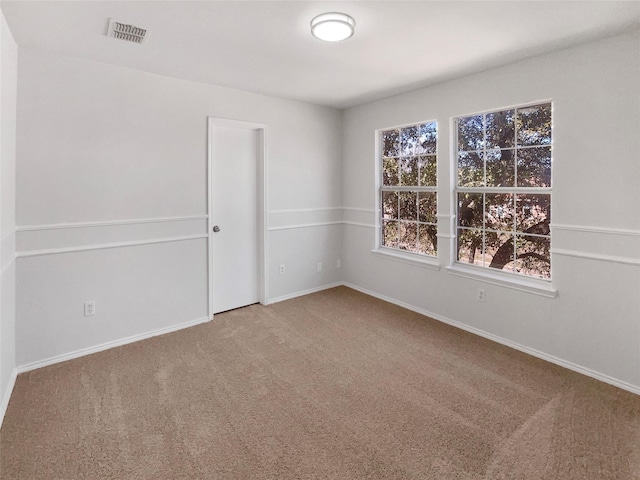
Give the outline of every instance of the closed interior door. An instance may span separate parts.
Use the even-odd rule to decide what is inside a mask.
[[[257,169],[259,132],[254,129],[229,127],[212,125],[210,134],[211,170],[211,182],[212,266],[212,305],[214,314],[258,302],[258,220]]]

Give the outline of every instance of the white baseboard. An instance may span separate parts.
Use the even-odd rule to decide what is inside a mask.
[[[99,352],[109,349],[139,341],[180,330],[206,322],[210,320],[207,316],[197,319],[132,336],[81,349],[68,353],[52,357],[23,365],[17,367],[17,373],[23,373],[54,364]]]
[[[640,387],[631,384],[554,356],[484,331],[459,322],[423,309],[367,289],[343,281],[343,285],[366,294],[399,306],[442,322],[496,342],[530,355],[609,384],[636,394],[640,395]]]
[[[17,378],[18,372],[17,368],[14,368],[11,373],[5,393],[3,396],[0,406],[0,427],[1,427],[8,407],[9,401],[13,391],[15,384]]]
[[[342,282],[336,282],[334,283],[328,284],[301,291],[270,299],[267,300],[266,305],[276,303],[295,298],[301,296],[317,292],[336,287],[346,285]]]

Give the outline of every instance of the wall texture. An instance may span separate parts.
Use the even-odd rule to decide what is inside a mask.
[[[0,425],[4,416],[16,375],[15,334],[15,282],[16,278],[15,261],[15,186],[16,152],[16,103],[17,81],[17,47],[2,13],[0,12],[0,184],[0,352]]]
[[[344,111],[343,200],[351,223],[344,225],[343,254],[345,259],[344,279],[347,283],[480,333],[640,392],[640,215],[636,212],[640,201],[640,138],[637,131],[640,126],[640,34],[636,32],[553,53]],[[452,246],[450,221],[455,213],[450,192],[452,161],[450,121],[452,117],[547,99],[553,99],[554,147],[552,217],[552,244],[553,286],[559,294],[554,299],[452,275],[448,268]],[[439,257],[439,271],[399,262],[370,252],[375,246],[376,175],[375,130],[435,119],[439,128],[438,163]],[[476,288],[486,288],[486,304],[475,301]]]
[[[207,319],[207,180],[207,116],[267,124],[266,150],[268,186],[268,299],[275,299],[339,281],[340,271],[334,267],[341,250],[341,230],[324,218],[341,205],[341,114],[337,110],[150,74],[131,69],[21,48],[19,60],[17,206],[17,357],[19,366],[32,366],[153,332],[173,329]],[[96,299],[96,316],[84,318],[83,301]],[[331,259],[334,269],[327,262],[323,274],[316,274],[316,262]],[[278,264],[287,264],[287,275],[278,275]]]

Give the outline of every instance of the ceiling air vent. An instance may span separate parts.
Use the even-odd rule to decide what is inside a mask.
[[[118,22],[112,19],[110,19],[107,36],[139,44],[143,44],[147,36],[148,30],[132,25]]]

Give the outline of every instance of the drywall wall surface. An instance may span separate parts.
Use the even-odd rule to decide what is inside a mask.
[[[287,227],[268,231],[266,244],[271,245],[270,235],[278,235],[279,249],[267,250],[267,261],[270,266],[286,263],[290,268],[286,275],[268,270],[268,297],[281,296],[316,287],[320,275],[295,274],[298,265],[315,269],[320,259],[339,256],[341,233],[325,216],[341,205],[341,113],[333,109],[176,79],[97,62],[21,48],[18,72],[17,252],[18,364],[32,365],[109,342],[194,321],[207,317],[206,267],[207,263],[207,117],[225,118],[266,125],[267,226]],[[95,299],[97,315],[84,318],[83,303]],[[313,234],[300,232],[314,227]],[[318,241],[300,242],[310,237]]]
[[[272,300],[276,301],[305,292],[318,289],[341,282],[342,278],[341,261],[342,224],[336,223],[327,227],[321,226],[298,229],[288,229],[274,230],[269,233],[271,258],[268,271],[277,272],[282,279],[277,285],[270,288]],[[299,260],[289,263],[277,260],[288,256]],[[315,257],[303,254],[307,247],[316,253]],[[281,264],[285,266],[285,275],[279,274]]]
[[[176,242],[167,242],[154,244],[20,258],[18,262],[17,291],[18,314],[17,333],[18,362],[20,366],[145,333],[169,328],[173,325],[206,318],[207,314],[202,305],[206,294],[206,264],[203,260],[202,250],[206,248],[206,238]],[[95,316],[84,317],[83,303],[86,299],[95,301]],[[35,297],[38,301],[28,301]]]
[[[2,229],[3,235],[15,230],[15,190],[16,120],[17,69],[17,48],[7,24],[2,16],[2,32],[3,36],[2,43],[2,109],[0,113],[2,124],[2,133],[1,154],[4,161],[1,175],[2,181],[1,197],[2,203]]]
[[[507,341],[636,389],[640,388],[640,215],[636,212],[640,201],[640,136],[640,35],[637,31],[486,71],[478,74],[346,110],[343,119],[344,131],[343,200],[351,222],[345,225],[343,242],[344,278],[346,282]],[[552,283],[558,297],[548,298],[454,275],[447,268],[452,257],[455,213],[451,190],[453,170],[451,121],[453,117],[550,99],[553,105]],[[439,271],[399,262],[370,252],[375,246],[376,188],[375,130],[429,120],[438,120],[438,155]],[[478,287],[486,288],[486,303],[475,300]]]
[[[16,146],[16,106],[17,84],[17,47],[2,13],[0,12],[0,167],[0,345],[0,425],[11,393],[15,374],[16,361],[15,348],[15,190]]]
[[[340,165],[340,113],[332,109],[170,78],[92,61],[24,49],[21,53],[19,68],[20,96],[19,140],[20,151],[17,210],[19,226],[186,215],[206,213],[206,141],[207,115],[266,124],[268,128],[267,151],[270,178],[269,207],[275,209],[340,206],[341,185],[336,170]]]

